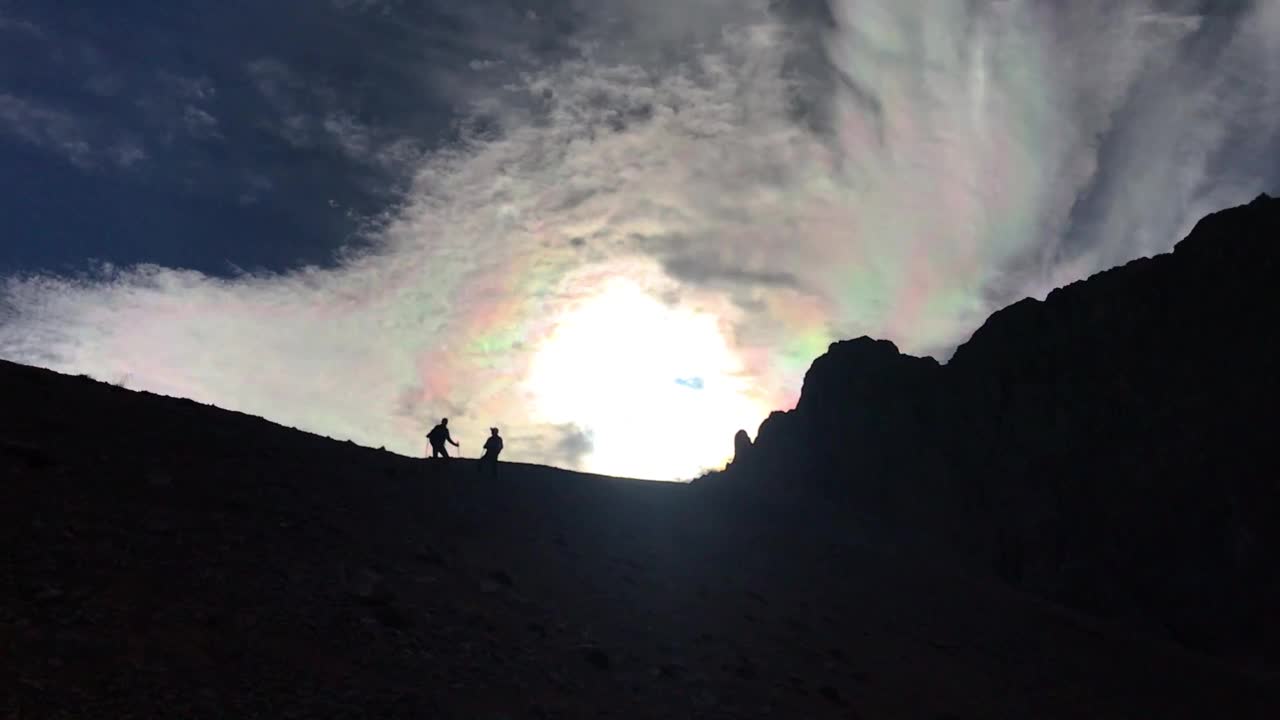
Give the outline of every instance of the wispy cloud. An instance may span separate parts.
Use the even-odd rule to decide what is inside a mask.
[[[45,34],[42,28],[34,23],[23,19],[7,16],[0,13],[0,33],[8,32],[27,35],[38,38],[42,38]]]
[[[53,151],[68,161],[80,167],[91,167],[93,152],[80,122],[70,115],[6,93],[0,93],[0,132],[29,145]]]
[[[186,105],[183,109],[182,122],[191,136],[197,139],[220,139],[222,136],[219,130],[218,119],[206,111],[193,105]]]
[[[106,140],[91,124],[70,113],[24,98],[0,92],[0,137],[6,136],[23,144],[49,152],[79,168],[86,170],[107,166],[127,168],[147,158],[146,152],[140,143],[132,140]]]
[[[210,78],[203,76],[188,76],[166,71],[162,71],[157,74],[160,86],[176,99],[193,103],[203,103],[213,101],[217,96],[217,87]]]
[[[356,116],[344,106],[343,97],[327,84],[305,77],[282,62],[271,58],[264,58],[249,63],[246,70],[261,96],[275,112],[274,116],[265,119],[272,131],[295,148],[327,147],[335,149],[350,160],[394,171],[404,171],[421,159],[425,151],[423,140],[406,136],[392,128],[374,126]]]
[[[140,142],[133,140],[122,140],[107,149],[107,154],[116,165],[122,168],[128,168],[138,163],[148,160],[150,156]]]
[[[1168,249],[1190,222],[1209,209],[1248,199],[1275,181],[1280,107],[1272,78],[1280,72],[1280,7],[1270,2],[1240,3],[1227,13],[1204,17],[1192,2],[926,2],[922,0],[838,0],[816,21],[779,16],[767,0],[662,0],[646,3],[583,1],[567,53],[533,62],[525,50],[485,54],[504,63],[467,71],[502,83],[459,87],[457,141],[426,154],[431,139],[385,136],[323,99],[287,65],[263,59],[248,69],[287,137],[373,158],[391,154],[417,167],[408,200],[367,251],[347,253],[339,267],[219,280],[166,268],[108,269],[99,279],[11,278],[1,294],[14,315],[0,327],[0,355],[108,378],[129,373],[135,386],[218,403],[333,435],[417,453],[425,427],[444,414],[477,444],[489,425],[502,424],[513,459],[556,460],[606,472],[685,477],[730,455],[733,432],[793,399],[807,365],[833,338],[870,334],[944,357],[996,307],[1132,257]]]
[[[268,193],[274,189],[275,184],[270,178],[257,174],[251,174],[245,181],[237,200],[240,205],[247,206],[256,204]]]

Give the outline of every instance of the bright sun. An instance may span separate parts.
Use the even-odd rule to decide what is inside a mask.
[[[612,277],[563,314],[534,356],[525,387],[534,398],[534,411],[541,422],[576,425],[590,435],[591,449],[581,462],[584,470],[613,475],[666,480],[691,479],[705,469],[720,467],[733,455],[733,434],[739,427],[751,430],[769,412],[745,378],[741,363],[729,346],[715,315],[665,304],[625,277]]]

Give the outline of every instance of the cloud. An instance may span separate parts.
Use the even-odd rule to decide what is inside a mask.
[[[110,141],[89,122],[63,111],[32,100],[0,92],[0,135],[58,156],[63,160],[83,170],[91,170],[109,166],[127,169],[149,157],[140,142],[130,139]]]
[[[1280,178],[1277,155],[1280,12],[1273,2],[1242,3],[1210,16],[1190,2],[926,2],[922,0],[844,0],[782,15],[766,0],[657,0],[647,3],[582,1],[567,21],[539,12],[539,28],[567,22],[571,36],[536,58],[526,46],[474,53],[503,63],[448,79],[462,114],[447,141],[382,134],[284,63],[260,59],[247,70],[286,138],[374,160],[388,155],[415,168],[407,199],[365,250],[347,252],[338,267],[219,280],[174,268],[105,269],[95,279],[12,278],[0,294],[13,316],[0,327],[0,356],[106,377],[130,374],[132,385],[262,414],[279,421],[410,453],[420,453],[422,428],[444,414],[464,437],[501,424],[510,459],[551,460],[596,471],[685,478],[732,455],[732,432],[793,401],[808,363],[835,338],[869,334],[945,358],[994,308],[1142,254],[1165,250],[1204,211],[1248,199]]]
[[[325,130],[336,143],[345,153],[354,158],[364,158],[369,155],[372,142],[369,128],[349,115],[340,113],[334,113],[325,118],[322,123]]]
[[[1100,149],[1105,161],[1100,163],[1092,186],[1078,198],[1073,227],[1065,234],[1062,255],[1088,272],[1169,249],[1172,240],[1186,235],[1196,220],[1209,212],[1250,199],[1262,191],[1275,189],[1280,175],[1280,123],[1280,89],[1269,79],[1280,65],[1280,5],[1260,1],[1229,17],[1197,19],[1194,24],[1165,16],[1144,19],[1195,33],[1186,34],[1177,52],[1150,64],[1144,76],[1134,83]],[[1064,275],[1050,272],[1034,291],[1037,295],[1082,273]]]
[[[320,147],[333,148],[350,160],[397,174],[408,171],[421,160],[425,152],[423,140],[406,136],[394,127],[379,127],[365,121],[344,107],[343,98],[325,82],[306,77],[282,62],[271,58],[265,58],[248,63],[247,71],[259,94],[275,112],[275,117],[266,120],[272,131],[294,148],[305,149]]]
[[[334,8],[341,10],[348,10],[360,13],[376,11],[380,12],[384,14],[388,14],[397,6],[401,4],[401,0],[331,0],[331,3]]]
[[[572,425],[566,425],[558,428],[562,436],[553,444],[554,452],[547,458],[547,462],[556,463],[565,463],[571,467],[579,466],[584,458],[588,457],[592,450],[592,440],[589,432]]]
[[[162,71],[158,75],[161,86],[177,99],[194,103],[209,102],[215,99],[217,95],[217,88],[210,78],[203,76],[187,76],[166,71]]]
[[[77,119],[70,115],[6,93],[0,93],[0,132],[29,145],[54,152],[78,167],[87,168],[92,166],[93,151],[86,137],[86,130]]]
[[[315,119],[310,116],[311,108],[303,108],[310,100],[306,81],[283,62],[272,58],[261,58],[247,64],[246,72],[260,95],[276,113],[277,119],[267,121],[270,128],[293,147],[307,147],[313,144]]]
[[[194,138],[203,140],[216,139],[221,139],[218,120],[208,112],[193,105],[186,105],[183,109],[182,121],[188,133]]]
[[[150,156],[139,142],[132,140],[122,140],[108,149],[107,154],[116,165],[122,168],[128,168],[140,162],[148,160]]]
[[[275,183],[268,177],[258,174],[250,174],[246,179],[237,199],[238,203],[243,206],[253,205],[259,202],[263,196],[275,189]]]
[[[18,18],[9,17],[4,15],[0,15],[0,32],[8,32],[26,35],[37,38],[43,38],[45,34],[42,28],[32,22]]]

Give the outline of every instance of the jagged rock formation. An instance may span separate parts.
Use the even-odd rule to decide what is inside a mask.
[[[1043,302],[1027,299],[995,313],[945,364],[900,354],[892,343],[865,338],[833,344],[806,374],[801,400],[793,411],[769,416],[748,455],[708,482],[741,490],[814,494],[843,501],[893,525],[959,545],[1010,581],[1096,614],[1132,616],[1162,626],[1188,645],[1217,652],[1280,655],[1280,457],[1274,443],[1280,424],[1280,201],[1262,196],[1250,204],[1208,216],[1169,254],[1138,260],[1052,292]]]

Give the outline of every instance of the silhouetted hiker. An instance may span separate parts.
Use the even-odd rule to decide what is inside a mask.
[[[488,465],[491,475],[496,476],[498,455],[503,450],[503,440],[499,435],[499,431],[496,427],[491,429],[491,436],[486,441],[484,445],[485,454],[480,458],[477,467],[478,471],[482,471]]]
[[[456,448],[460,446],[452,439],[447,426],[448,422],[448,418],[443,418],[426,436],[432,449],[432,458],[440,457],[449,458],[445,442],[453,444]]]

